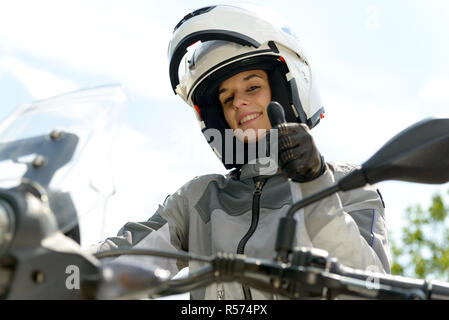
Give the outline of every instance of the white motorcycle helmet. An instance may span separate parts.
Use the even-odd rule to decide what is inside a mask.
[[[170,80],[174,92],[193,108],[203,132],[211,128],[218,129],[225,137],[224,130],[230,129],[224,117],[217,93],[217,89],[221,82],[243,71],[261,69],[267,71],[272,93],[272,100],[278,102],[283,106],[287,122],[305,123],[311,128],[317,125],[324,114],[319,92],[308,61],[299,45],[299,41],[292,33],[288,27],[272,23],[257,13],[244,8],[231,5],[217,5],[201,8],[187,15],[176,25],[168,50]],[[224,162],[225,147],[221,150],[213,148],[215,152],[227,169],[238,168],[241,164]],[[183,61],[185,65],[184,74],[180,76],[180,65]],[[211,143],[206,135],[206,140]],[[245,158],[245,163],[249,160]]]

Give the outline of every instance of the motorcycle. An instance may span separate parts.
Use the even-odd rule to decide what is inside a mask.
[[[115,122],[127,100],[126,95],[120,86],[115,85],[77,91],[20,107],[0,125],[0,162],[5,164],[0,170],[2,178],[0,182],[0,299],[138,299],[166,297],[205,287],[215,282],[238,282],[247,286],[291,299],[342,299],[346,298],[379,299],[449,299],[449,283],[396,276],[351,268],[343,265],[325,251],[315,248],[293,247],[295,224],[294,215],[298,210],[338,191],[345,191],[388,180],[438,184],[449,182],[449,119],[429,119],[419,122],[396,135],[358,169],[330,187],[293,204],[285,217],[281,219],[276,244],[277,256],[270,260],[252,258],[237,254],[219,253],[213,256],[201,256],[185,252],[172,252],[154,249],[117,249],[91,254],[80,246],[80,220],[95,209],[101,208],[114,191],[113,182],[107,167],[109,151],[105,139],[113,140],[117,127],[107,125]],[[201,262],[204,266],[186,276],[173,278],[166,270],[118,262],[114,258],[123,255],[146,255],[189,262],[194,261]],[[270,118],[277,123],[282,122],[282,112],[270,105]],[[52,128],[56,122],[61,127]]]

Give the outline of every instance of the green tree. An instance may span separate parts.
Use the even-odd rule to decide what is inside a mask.
[[[391,248],[393,260],[392,267],[392,274],[400,275],[417,278],[436,279],[444,281],[449,281],[449,206],[443,197],[440,193],[436,193],[432,197],[430,205],[425,211],[420,204],[407,207],[405,214],[406,223],[402,230],[401,240],[400,246],[393,241]]]

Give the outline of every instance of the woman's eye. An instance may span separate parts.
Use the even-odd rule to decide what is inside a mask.
[[[249,87],[247,91],[253,91],[261,87],[259,86],[251,86],[250,89]]]
[[[233,101],[234,97],[235,96],[231,96],[223,100],[222,104],[225,105]],[[251,92],[255,90],[256,90],[262,86],[254,85],[256,86],[252,86],[245,90],[248,92]]]
[[[233,100],[233,96],[229,97],[223,101],[223,104],[226,104],[232,101]]]

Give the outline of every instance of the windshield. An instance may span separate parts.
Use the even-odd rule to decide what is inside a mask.
[[[119,117],[129,99],[121,85],[111,85],[73,92],[20,106],[0,123],[0,188],[10,188],[18,185],[25,179],[39,183],[47,192],[50,206],[56,217],[61,231],[65,233],[75,228],[87,216],[99,211],[104,215],[107,201],[115,194],[114,176],[111,166],[111,150],[120,125]]]

